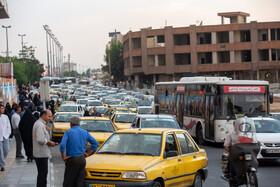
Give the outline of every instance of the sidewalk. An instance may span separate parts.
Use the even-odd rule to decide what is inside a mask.
[[[26,156],[24,159],[15,159],[16,147],[15,141],[13,138],[10,142],[10,151],[6,159],[6,167],[4,172],[0,170],[0,187],[32,187],[36,186],[37,172],[35,161],[29,163],[28,164]],[[55,186],[52,160],[50,157],[49,162],[49,166],[47,182],[48,182],[48,187],[53,187]],[[24,154],[24,149],[22,151]]]

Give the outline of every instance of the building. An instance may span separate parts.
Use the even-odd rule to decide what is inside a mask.
[[[69,62],[64,62],[62,65],[62,73],[66,72],[77,71],[77,64],[72,62],[73,63]]]
[[[242,79],[267,80],[272,83],[279,82],[280,56],[280,22],[262,22],[252,21],[248,24],[246,19],[250,14],[242,12],[229,12],[225,13],[217,13],[221,18],[221,25],[213,25],[201,26],[191,25],[188,27],[174,28],[171,26],[167,26],[162,29],[145,28],[135,32],[130,31],[123,37],[124,47],[124,72],[132,84],[139,88],[143,88],[144,84],[150,86],[159,81],[169,81],[178,80],[184,76],[201,76],[205,75],[212,76],[226,76],[235,79]],[[224,24],[224,18],[229,18],[230,24]]]
[[[0,0],[0,19],[10,18],[9,17],[9,15],[7,9],[8,8],[7,1],[5,0]]]

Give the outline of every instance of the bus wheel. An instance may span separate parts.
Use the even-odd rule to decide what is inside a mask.
[[[205,139],[203,137],[203,133],[202,126],[200,125],[198,125],[197,132],[197,138],[198,142],[200,145],[204,145],[205,143]]]

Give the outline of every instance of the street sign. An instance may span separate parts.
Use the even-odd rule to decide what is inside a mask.
[[[44,101],[45,102],[50,100],[49,89],[49,81],[43,80],[45,81],[40,81],[40,89],[39,89],[41,101]]]

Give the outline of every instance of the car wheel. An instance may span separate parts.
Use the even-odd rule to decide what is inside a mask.
[[[200,173],[198,171],[197,173],[194,180],[193,187],[202,187],[202,177]]]
[[[161,183],[157,181],[154,181],[152,185],[152,187],[162,187]]]
[[[198,142],[200,145],[204,145],[205,143],[205,139],[203,137],[203,132],[202,127],[200,124],[197,129],[197,138]]]

